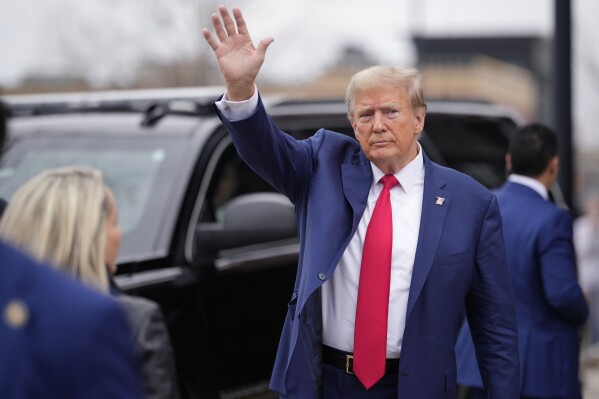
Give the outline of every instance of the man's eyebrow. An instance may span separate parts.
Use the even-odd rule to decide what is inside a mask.
[[[391,102],[381,103],[380,106],[380,108],[392,108],[390,107],[396,108],[400,108],[402,107],[401,103],[393,101]]]
[[[387,102],[378,104],[378,106],[374,106],[370,104],[358,105],[356,105],[354,109],[357,111],[369,111],[376,108],[379,109],[397,108],[401,108],[403,107],[401,103],[396,101],[391,101]]]

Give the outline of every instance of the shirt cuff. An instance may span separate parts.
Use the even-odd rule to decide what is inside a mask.
[[[257,88],[255,88],[254,93],[251,98],[241,101],[231,101],[227,99],[227,92],[225,91],[223,98],[219,101],[215,102],[215,104],[225,118],[231,122],[233,122],[245,119],[251,116],[257,108],[259,96]]]

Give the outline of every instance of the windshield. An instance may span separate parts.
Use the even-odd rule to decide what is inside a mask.
[[[154,252],[158,249],[153,247],[160,226],[161,216],[165,206],[159,199],[165,199],[164,193],[171,193],[175,181],[177,165],[181,159],[185,145],[185,140],[115,138],[111,137],[71,137],[55,136],[51,138],[38,137],[19,140],[13,143],[0,164],[0,197],[8,200],[24,182],[45,169],[69,165],[86,165],[102,170],[106,183],[114,192],[119,210],[119,223],[123,231],[123,241],[121,251],[121,258]]]

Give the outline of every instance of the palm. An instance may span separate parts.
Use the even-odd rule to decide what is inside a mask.
[[[257,49],[253,44],[243,17],[238,9],[233,9],[234,20],[223,5],[219,9],[221,19],[216,15],[211,16],[217,38],[213,37],[208,30],[204,28],[203,35],[215,54],[227,86],[228,93],[239,99],[244,99],[253,93],[254,82],[264,60],[266,50],[272,39],[265,39],[260,42]]]
[[[226,38],[215,51],[216,56],[221,70],[226,81],[238,81],[247,77],[256,78],[261,65],[263,63],[264,57],[259,54],[253,44],[249,35],[242,35],[238,34]]]

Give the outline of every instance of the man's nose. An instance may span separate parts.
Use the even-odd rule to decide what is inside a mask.
[[[382,112],[375,112],[373,116],[373,131],[376,132],[382,132],[386,129]]]

